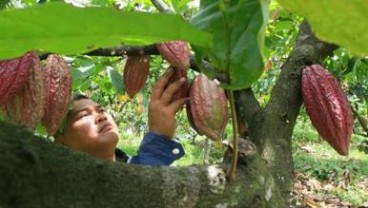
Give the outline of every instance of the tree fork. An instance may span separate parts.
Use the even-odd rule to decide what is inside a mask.
[[[291,148],[291,142],[293,130],[302,102],[300,90],[301,88],[301,71],[305,65],[309,65],[315,63],[320,63],[338,47],[336,46],[319,40],[314,36],[308,23],[305,20],[300,26],[300,31],[293,50],[290,54],[288,59],[283,65],[275,86],[272,91],[270,99],[265,108],[260,108],[260,106],[250,89],[238,91],[235,94],[236,106],[242,120],[246,121],[249,125],[249,136],[251,141],[255,143],[262,158],[264,158],[277,183],[280,187],[286,198],[293,184],[293,164]]]

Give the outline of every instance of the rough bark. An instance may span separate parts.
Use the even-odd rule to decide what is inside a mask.
[[[34,136],[16,127],[0,122],[0,191],[0,207],[137,207],[141,208],[148,207],[171,207],[175,208],[210,207],[284,207],[283,200],[273,178],[268,172],[264,163],[257,152],[242,158],[237,180],[231,183],[226,181],[224,166],[157,167],[141,166],[100,160],[83,153],[78,153],[62,146],[53,143],[46,139]]]
[[[250,89],[239,91],[236,94],[236,102],[237,110],[243,120],[247,121],[248,125],[250,140],[256,144],[259,152],[266,161],[268,166],[285,197],[291,188],[293,180],[293,165],[291,145],[292,134],[300,108],[302,104],[302,100],[300,91],[301,87],[301,71],[305,65],[309,65],[315,63],[320,63],[337,48],[337,46],[318,40],[313,34],[310,27],[306,21],[301,24],[299,33],[293,50],[286,61],[281,68],[281,72],[273,89],[270,100],[265,108],[261,108],[258,102]]]

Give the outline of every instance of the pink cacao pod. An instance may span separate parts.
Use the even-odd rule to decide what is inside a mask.
[[[44,115],[42,119],[42,123],[45,127],[48,134],[53,136],[57,131],[68,110],[68,105],[70,101],[71,97],[72,83],[72,78],[70,73],[69,68],[65,60],[61,57],[57,55],[53,54],[47,57],[46,62],[44,69],[44,84],[46,89]]]
[[[124,69],[123,76],[123,80],[126,92],[130,98],[133,98],[135,94],[139,92],[145,85],[146,81],[148,77],[150,64],[150,60],[149,56],[145,55],[141,55],[139,56],[128,56]]]
[[[353,127],[353,119],[350,106],[346,96],[334,76],[332,75],[320,65],[312,65],[304,68],[302,72],[302,95],[307,112],[313,125],[324,140],[325,139],[340,155],[348,155],[348,151]]]
[[[190,53],[189,48],[187,43],[183,41],[173,41],[169,42],[157,44],[157,48],[162,57],[169,62],[172,66],[185,69],[189,68],[190,64]]]
[[[187,73],[186,69],[170,66],[169,69],[171,68],[174,72],[165,88],[167,87],[178,80],[182,78],[185,78],[186,81],[182,84],[180,89],[173,95],[172,100],[176,100],[181,98],[185,98],[188,97],[189,91],[188,81],[187,77]]]
[[[187,108],[187,112],[188,118],[191,123],[193,128],[201,135],[205,135],[212,140],[217,141],[221,140],[223,135],[224,130],[226,126],[228,119],[227,99],[224,91],[218,84],[216,80],[211,81],[203,74],[198,74],[195,78],[191,86],[189,96],[189,102]]]
[[[33,58],[33,62],[28,69],[31,72],[23,87],[15,96],[4,105],[5,113],[8,118],[10,122],[23,126],[30,130],[33,130],[41,119],[44,113],[44,94],[45,94],[43,78],[43,71],[38,56]]]
[[[30,69],[35,63],[40,61],[36,53],[32,52],[29,52],[21,57],[7,60],[0,61],[0,105],[4,104],[18,93],[22,89],[28,78],[30,73]]]

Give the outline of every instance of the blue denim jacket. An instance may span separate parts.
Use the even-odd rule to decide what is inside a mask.
[[[183,148],[180,143],[170,139],[165,136],[152,132],[148,132],[144,137],[141,143],[136,156],[134,156],[128,159],[128,163],[140,164],[142,165],[163,166],[167,166],[171,164],[176,160],[182,157],[185,153]]]

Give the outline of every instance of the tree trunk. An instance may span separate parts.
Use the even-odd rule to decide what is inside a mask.
[[[248,126],[250,140],[255,143],[262,158],[266,160],[267,164],[283,194],[286,197],[292,187],[293,181],[293,165],[291,143],[293,130],[302,103],[301,92],[301,70],[307,65],[315,63],[320,63],[338,47],[318,40],[312,33],[310,27],[306,21],[301,24],[299,34],[293,50],[282,67],[281,72],[273,89],[270,100],[266,107],[262,109],[250,89],[238,91],[235,96],[237,109],[242,119],[246,121]]]
[[[75,152],[63,146],[55,144],[46,139],[34,136],[14,126],[0,122],[0,189],[2,193],[0,197],[0,207],[131,207],[167,207],[172,208],[211,207],[284,207],[284,201],[272,177],[268,172],[264,162],[256,151],[246,157],[242,157],[238,169],[238,176],[236,181],[230,183],[225,179],[226,165],[216,166],[192,166],[179,168],[169,167],[158,167],[142,166],[102,160],[94,158],[86,154]]]

